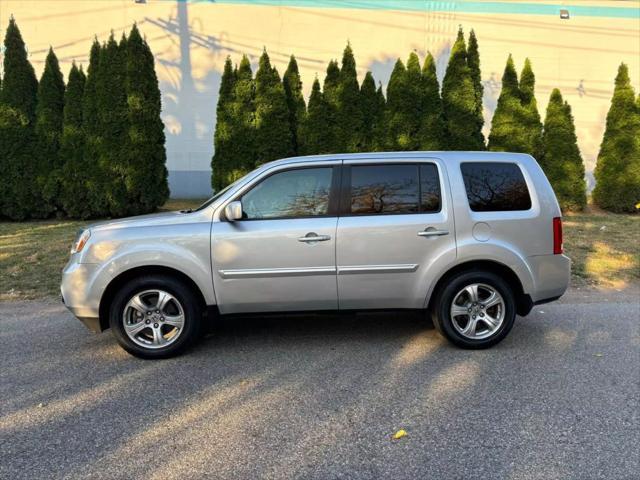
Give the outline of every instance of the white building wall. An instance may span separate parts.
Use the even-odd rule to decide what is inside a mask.
[[[443,77],[450,48],[460,24],[467,34],[472,27],[478,36],[485,93],[485,131],[487,135],[500,88],[500,80],[508,53],[512,54],[519,70],[527,56],[531,58],[537,80],[536,95],[542,117],[552,88],[558,87],[573,108],[579,143],[588,171],[593,171],[618,66],[623,61],[629,65],[634,88],[640,88],[640,2],[616,1],[567,1],[559,2],[372,0],[345,2],[326,0],[191,0],[148,0],[141,4],[131,0],[0,0],[0,26],[4,29],[13,13],[27,44],[31,60],[40,76],[49,45],[54,47],[66,76],[73,60],[87,66],[89,49],[94,35],[104,42],[112,29],[118,37],[136,21],[153,49],[162,95],[170,184],[173,197],[204,197],[210,193],[210,174],[217,96],[224,60],[228,54],[237,63],[245,52],[255,65],[264,46],[282,75],[292,52],[298,59],[306,96],[316,74],[322,81],[328,60],[340,57],[345,44],[350,41],[355,52],[360,80],[368,69],[385,86],[397,57],[405,59],[413,49],[422,57],[430,50],[438,60],[438,74]],[[570,10],[570,20],[560,20],[561,7]]]

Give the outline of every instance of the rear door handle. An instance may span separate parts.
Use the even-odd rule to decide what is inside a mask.
[[[442,236],[450,234],[448,230],[438,230],[433,228],[429,228],[422,231],[418,232],[417,236],[426,237]]]
[[[328,235],[319,235],[314,232],[310,232],[304,236],[297,239],[298,241],[308,243],[312,243],[331,240],[330,239],[332,238]]]

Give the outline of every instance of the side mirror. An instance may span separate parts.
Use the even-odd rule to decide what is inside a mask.
[[[233,201],[226,205],[224,212],[226,219],[231,222],[242,219],[243,214],[241,201]]]

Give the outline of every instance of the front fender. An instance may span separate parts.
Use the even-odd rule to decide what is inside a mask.
[[[210,241],[210,223],[164,226],[152,228],[129,228],[118,231],[97,231],[92,235],[92,239],[80,261],[81,264],[94,264],[96,268],[93,277],[93,285],[91,289],[91,297],[99,300],[111,281],[126,271],[140,267],[166,267],[179,271],[191,279],[198,287],[208,305],[215,305],[216,301],[211,274]]]
[[[151,246],[139,245],[119,255],[115,256],[106,263],[101,266],[96,274],[96,287],[101,289],[100,296],[112,280],[125,272],[138,267],[166,267],[181,272],[192,280],[198,287],[208,305],[216,305],[215,293],[213,289],[211,274],[208,261],[204,264],[201,258],[189,251],[172,246],[163,245],[161,249]]]

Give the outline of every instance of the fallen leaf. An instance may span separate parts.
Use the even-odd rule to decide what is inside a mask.
[[[594,356],[598,357],[602,357],[604,355],[601,353],[595,353]]]
[[[407,433],[404,429],[400,429],[394,434],[392,438],[395,440],[397,440],[407,435]]]

